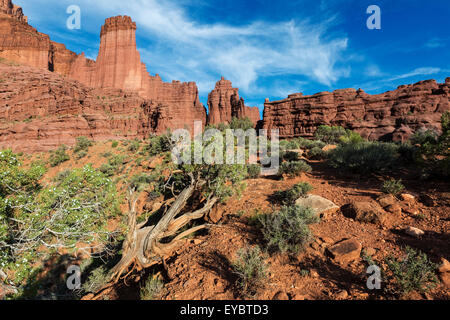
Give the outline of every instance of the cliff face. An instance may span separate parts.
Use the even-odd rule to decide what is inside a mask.
[[[270,102],[266,100],[264,114],[263,129],[279,129],[281,138],[300,137],[311,137],[319,125],[337,125],[357,131],[364,137],[373,140],[383,139],[405,140],[415,131],[421,128],[433,128],[440,131],[440,119],[443,112],[450,110],[450,78],[443,84],[439,84],[434,80],[423,81],[412,85],[401,86],[396,90],[376,95],[370,95],[361,90],[345,89],[332,92],[324,92],[309,96],[304,96],[300,93],[291,95],[285,100]]]
[[[222,76],[222,79],[216,83],[215,89],[209,94],[208,99],[209,114],[208,121],[209,124],[229,123],[234,118],[242,118],[247,117],[256,125],[260,119],[259,109],[256,107],[246,107],[243,99],[239,97],[239,89],[232,87],[231,81],[225,80]]]
[[[134,92],[147,99],[151,100],[159,109],[158,121],[154,130],[157,134],[170,129],[188,128],[192,130],[194,121],[201,121],[205,126],[206,122],[206,110],[199,100],[197,87],[194,82],[184,83],[177,81],[169,83],[163,82],[159,76],[151,76],[142,62],[136,46],[136,25],[128,16],[119,16],[106,19],[100,34],[100,48],[97,61],[87,59],[83,53],[78,55],[67,49],[64,45],[51,41],[47,35],[40,33],[28,24],[20,8],[15,6],[9,0],[2,0],[0,10],[0,57],[21,64],[51,71],[78,81],[87,86],[97,88],[111,88]]]
[[[16,151],[37,152],[55,149],[61,144],[74,145],[76,136],[84,136],[97,140],[143,138],[154,132],[160,123],[158,106],[134,93],[125,92],[119,89],[97,89],[88,87],[78,82],[48,71],[24,66],[11,66],[0,62],[0,148],[12,148]]]

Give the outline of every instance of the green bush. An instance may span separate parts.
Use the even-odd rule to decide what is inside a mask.
[[[232,265],[233,272],[237,277],[236,283],[241,295],[244,297],[254,297],[260,289],[264,287],[264,281],[267,276],[267,266],[265,262],[260,248],[256,246],[253,248],[240,249],[237,254],[237,259]]]
[[[298,142],[294,139],[295,140],[282,140],[279,142],[280,150],[295,150],[300,148],[300,146]]]
[[[257,164],[248,164],[247,167],[248,178],[253,179],[255,179],[259,177],[261,173],[261,166]]]
[[[108,283],[108,272],[107,272],[105,267],[102,266],[97,268],[93,270],[87,280],[82,286],[82,290],[86,293],[97,293],[104,285]]]
[[[413,291],[421,293],[427,292],[435,287],[438,281],[435,274],[436,265],[429,261],[426,254],[406,246],[406,252],[404,258],[400,260],[396,258],[390,257],[385,260],[389,273],[390,287],[389,285],[388,290],[397,295],[403,297]]]
[[[327,152],[318,147],[313,147],[307,154],[308,158],[313,159],[318,159],[318,160],[326,158]]]
[[[315,138],[320,140],[328,144],[346,144],[350,143],[352,144],[364,142],[364,139],[357,133],[339,126],[332,127],[323,125],[316,130],[315,134]]]
[[[286,175],[289,177],[295,177],[300,175],[303,173],[308,173],[312,171],[312,168],[305,161],[299,160],[301,161],[286,162],[282,163],[280,167],[280,174],[282,175]]]
[[[387,194],[391,194],[395,196],[399,195],[405,188],[403,184],[401,179],[399,180],[391,179],[384,182],[381,188],[381,191]]]
[[[291,151],[280,151],[282,160],[291,162],[294,161],[299,161],[299,154],[297,152]]]
[[[52,167],[55,167],[62,163],[67,161],[70,160],[70,156],[66,153],[67,149],[68,148],[64,145],[62,145],[50,155],[49,162]]]
[[[296,254],[313,240],[313,235],[308,225],[319,222],[321,220],[312,208],[298,206],[294,206],[283,206],[280,210],[270,214],[266,214],[258,216],[258,223],[268,250],[274,252]]]
[[[150,156],[154,156],[171,151],[172,147],[171,138],[171,134],[167,134],[165,135],[154,136],[150,137],[150,139],[149,144],[144,149],[148,152]]]
[[[437,132],[433,130],[421,129],[420,129],[412,135],[409,140],[412,145],[418,145],[423,146],[427,144],[436,144],[439,136]]]
[[[79,160],[87,156],[87,152],[83,150],[81,151],[80,151],[77,153],[75,153],[75,157],[78,161]]]
[[[119,141],[112,141],[111,147],[113,148],[117,148],[119,143],[117,142]]]
[[[130,152],[137,152],[139,150],[140,146],[140,142],[137,140],[132,140],[127,149]]]
[[[399,158],[398,147],[396,144],[379,142],[365,142],[361,143],[340,145],[339,147],[329,152],[329,165],[337,169],[341,169],[363,174],[379,172],[389,169],[392,169],[397,163]]]
[[[301,197],[305,197],[308,193],[314,189],[312,185],[307,182],[303,182],[293,186],[291,189],[284,191],[277,191],[274,195],[277,200],[278,201],[285,205],[291,205],[295,204],[295,201]]]
[[[85,137],[79,137],[77,138],[76,139],[76,144],[74,148],[74,153],[78,153],[81,151],[86,151],[90,148],[89,147],[93,145],[93,142]]]
[[[147,280],[140,290],[140,296],[141,300],[155,300],[156,298],[160,293],[164,287],[164,283],[154,275],[151,275]]]
[[[245,131],[254,128],[254,125],[252,121],[247,117],[243,118],[232,118],[229,127],[234,130],[241,129]]]

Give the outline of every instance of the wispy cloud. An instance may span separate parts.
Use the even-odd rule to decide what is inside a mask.
[[[201,93],[210,90],[220,75],[227,77],[237,86],[249,93],[258,91],[256,83],[261,77],[277,75],[299,75],[326,86],[330,86],[343,77],[349,76],[350,68],[339,66],[348,48],[348,38],[344,35],[328,36],[329,28],[335,24],[333,17],[314,23],[305,19],[301,21],[292,20],[275,22],[271,21],[251,21],[247,24],[235,26],[222,23],[207,24],[190,18],[183,7],[173,1],[159,0],[137,0],[133,1],[103,0],[92,1],[80,0],[76,3],[81,6],[83,17],[82,23],[87,32],[94,33],[101,25],[93,25],[89,19],[92,15],[107,17],[119,14],[129,14],[137,23],[139,30],[138,44],[144,61],[152,73],[160,73],[165,80],[177,79],[185,81],[198,81]],[[39,6],[54,6],[60,11],[73,2],[65,0],[36,1],[24,3],[26,13],[39,14]]]

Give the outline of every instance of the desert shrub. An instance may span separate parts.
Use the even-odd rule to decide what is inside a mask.
[[[385,262],[388,268],[390,283],[388,290],[389,291],[401,297],[402,297],[414,291],[421,293],[427,292],[436,286],[437,281],[435,270],[437,266],[428,260],[428,258],[426,254],[406,246],[406,253],[402,260],[396,258],[390,257],[385,260]]]
[[[255,179],[259,177],[261,173],[261,166],[257,164],[248,164],[247,167],[248,178],[253,179]]]
[[[335,168],[341,169],[364,174],[378,172],[393,168],[397,163],[399,157],[398,150],[398,146],[392,143],[372,142],[365,142],[361,143],[340,145],[339,147],[329,152],[329,165]]]
[[[450,176],[450,112],[446,111],[441,118],[442,134],[434,142],[432,137],[427,139],[419,148],[420,156],[417,161],[423,168],[425,175],[432,175],[447,178]]]
[[[112,141],[111,146],[113,148],[117,148],[119,144],[118,141]]]
[[[81,151],[86,151],[90,148],[89,147],[93,145],[93,142],[85,137],[79,137],[77,138],[76,139],[76,144],[74,148],[74,153],[77,153]]]
[[[312,171],[312,168],[305,161],[299,160],[301,161],[286,162],[282,163],[280,167],[280,174],[282,175],[286,175],[290,177],[295,177],[300,175],[303,173],[308,173]]]
[[[85,150],[81,150],[83,151],[79,151],[78,153],[75,153],[75,157],[78,161],[79,160],[87,156],[87,152]]]
[[[312,185],[307,182],[303,182],[293,186],[291,189],[284,191],[279,191],[275,192],[274,197],[281,203],[285,205],[293,205],[297,199],[301,197],[305,197],[308,193],[314,189]]]
[[[314,148],[320,148],[320,149],[324,148],[327,144],[324,142],[320,140],[312,140],[300,138],[298,138],[298,143],[302,149],[310,150]]]
[[[327,152],[318,147],[313,147],[307,154],[308,158],[313,159],[322,159],[326,158]]]
[[[339,126],[335,126],[329,127],[331,126],[322,125],[316,130],[315,134],[315,138],[320,140],[328,144],[334,144],[359,143],[365,140],[357,133]]]
[[[247,117],[243,118],[233,118],[230,123],[229,128],[234,130],[241,129],[245,131],[254,128],[254,125],[252,121]]]
[[[171,133],[163,135],[155,136],[151,136],[150,139],[149,144],[144,148],[148,152],[150,156],[154,156],[171,151],[172,146],[171,139]]]
[[[88,250],[94,245],[100,247],[109,243],[116,234],[107,230],[106,223],[108,218],[117,215],[118,210],[118,202],[114,184],[102,174],[89,166],[79,169],[75,169],[58,177],[54,184],[41,188],[36,187],[38,179],[42,174],[42,168],[32,168],[20,175],[29,180],[27,189],[16,188],[14,192],[6,196],[6,201],[0,201],[0,252],[4,253],[2,264],[6,270],[32,266],[41,256],[47,253],[58,253],[62,250],[77,251],[77,243],[83,243]],[[10,171],[4,181],[9,181],[14,173]],[[31,189],[31,185],[36,186]]]
[[[131,141],[127,149],[130,152],[137,152],[139,150],[140,146],[140,142],[138,140],[134,140],[132,141]]]
[[[151,275],[140,289],[140,296],[141,300],[155,300],[155,299],[160,293],[164,287],[164,283],[157,277],[153,275]]]
[[[107,272],[105,267],[103,266],[95,269],[91,272],[87,280],[83,283],[82,288],[83,291],[87,293],[97,293],[108,281],[108,272]]]
[[[384,181],[384,182],[381,188],[381,191],[387,194],[391,194],[395,196],[399,195],[405,188],[403,184],[401,178],[400,180],[390,179],[391,180]]]
[[[282,160],[291,162],[294,161],[298,161],[299,159],[299,154],[297,152],[291,151],[280,151]]]
[[[107,163],[100,166],[99,171],[106,175],[108,177],[110,177],[114,175],[116,170],[116,168],[111,165],[112,164]]]
[[[423,146],[427,144],[436,144],[437,141],[439,136],[437,132],[435,130],[431,130],[423,128],[421,129],[420,129],[411,136],[409,140],[411,144]]]
[[[260,248],[257,246],[253,248],[240,249],[237,254],[237,258],[232,265],[233,272],[237,278],[236,283],[241,295],[244,297],[254,297],[260,289],[264,286],[264,281],[267,276],[267,266]]]
[[[64,145],[62,145],[56,150],[51,153],[49,160],[49,164],[53,167],[55,167],[62,163],[67,161],[70,160],[70,156],[66,153],[67,149],[68,148]]]
[[[298,206],[294,205],[295,206],[283,206],[280,210],[270,214],[266,214],[258,216],[258,223],[262,233],[268,251],[285,253],[296,254],[308,244],[310,243],[313,237],[312,233],[308,225],[313,223],[317,223],[321,220],[312,208]]]
[[[295,139],[293,140],[282,140],[279,142],[280,150],[295,150],[300,148],[300,146],[296,140]]]
[[[337,126],[332,127],[324,125],[318,127],[314,135],[316,139],[320,140],[328,144],[335,144],[339,143],[342,136],[346,136],[347,132],[346,131],[343,127]]]

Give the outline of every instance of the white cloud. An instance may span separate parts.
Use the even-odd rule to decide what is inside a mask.
[[[288,21],[277,22],[255,21],[236,26],[222,23],[207,24],[190,18],[184,8],[172,1],[162,0],[136,0],[132,1],[112,0],[80,0],[76,2],[82,9],[82,26],[88,33],[99,33],[100,25],[93,23],[94,19],[98,24],[98,16],[104,18],[120,14],[130,15],[137,24],[139,29],[138,47],[140,47],[142,58],[152,73],[158,73],[167,81],[173,79],[197,82],[202,93],[210,91],[221,74],[233,81],[234,85],[249,93],[258,91],[256,83],[260,77],[278,75],[300,75],[324,85],[330,86],[341,78],[349,75],[349,67],[339,67],[339,63],[348,57],[344,57],[348,44],[348,39],[344,36],[330,38],[326,36],[334,19],[326,19],[319,23]],[[43,24],[44,19],[55,19],[46,22],[48,29],[51,22],[60,25],[63,19],[59,16],[42,17],[42,7],[52,7],[55,12],[61,12],[64,18],[66,5],[73,4],[73,0],[38,0],[27,2],[18,0],[17,3],[23,6],[26,14],[36,16],[36,20]],[[142,43],[152,43],[148,47]]]

